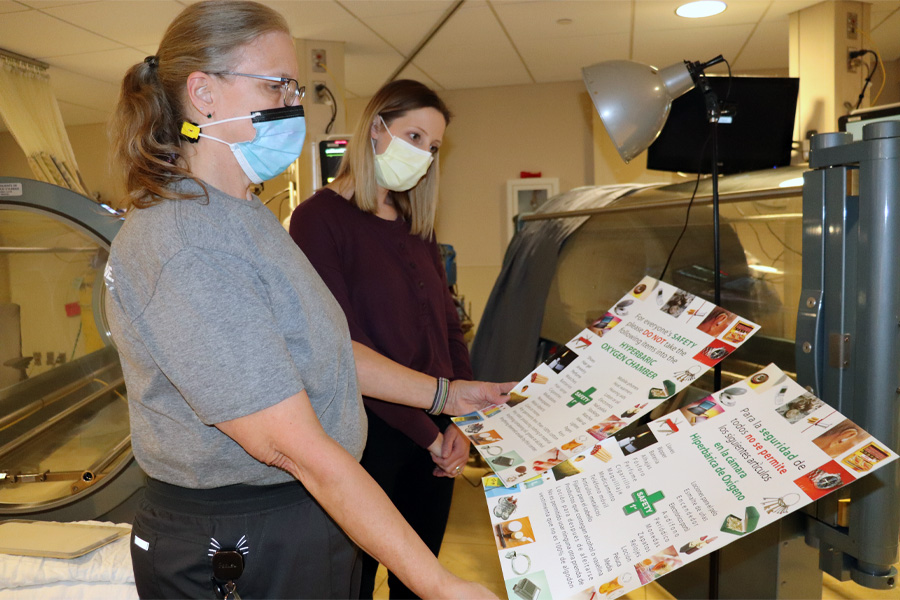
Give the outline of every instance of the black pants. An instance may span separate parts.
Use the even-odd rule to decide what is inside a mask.
[[[145,498],[142,502],[133,524],[131,552],[137,590],[140,598],[221,598],[212,579],[211,555],[217,549],[238,549],[244,556],[244,572],[236,582],[236,590],[242,598],[352,598],[358,593],[360,566],[357,548],[298,482],[264,487],[236,486],[206,490],[190,490],[150,480]]]
[[[404,435],[367,410],[369,421],[368,438],[361,464],[386,493],[402,515],[436,556],[439,552],[446,527],[452,496],[454,479],[432,476],[435,465],[429,452],[417,445]],[[371,599],[378,562],[364,554],[360,598]],[[391,599],[418,598],[393,573],[389,573],[388,578]],[[443,417],[436,419],[440,428],[445,428],[449,420]]]

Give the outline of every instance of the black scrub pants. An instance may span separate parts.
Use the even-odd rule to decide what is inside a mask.
[[[150,480],[145,497],[134,520],[131,543],[131,553],[137,591],[141,598],[221,598],[212,579],[212,553],[219,549],[237,549],[244,557],[244,571],[236,582],[236,590],[241,598],[354,598],[358,593],[361,563],[358,559],[358,549],[313,499],[299,482],[270,486],[234,486],[205,490],[192,490]]]
[[[389,426],[380,418],[367,409],[369,425],[367,441],[361,464],[386,493],[402,515],[437,557],[447,524],[454,483],[453,478],[435,477],[432,473],[435,465],[429,452],[416,444],[405,435]],[[364,553],[362,559],[363,565],[360,598],[371,599],[378,562]],[[389,572],[388,581],[391,599],[418,598],[394,574]],[[434,420],[443,431],[450,419],[439,417]]]

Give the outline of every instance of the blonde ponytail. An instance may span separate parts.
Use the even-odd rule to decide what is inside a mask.
[[[179,134],[182,122],[191,119],[185,111],[186,99],[185,85],[189,75],[196,71],[215,73],[231,71],[238,60],[238,51],[261,35],[275,31],[290,33],[282,16],[267,6],[244,0],[209,0],[188,6],[169,26],[159,47],[158,53],[131,67],[124,77],[117,107],[110,125],[114,162],[124,182],[127,195],[119,204],[119,209],[144,208],[164,199],[181,199],[192,196],[176,193],[171,187],[177,180],[192,179],[203,185],[188,169],[183,157],[183,142]]]

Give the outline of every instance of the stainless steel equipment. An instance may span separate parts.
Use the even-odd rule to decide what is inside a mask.
[[[57,520],[104,519],[130,521],[132,506],[145,480],[131,453],[126,392],[117,353],[111,343],[103,311],[103,273],[110,243],[121,225],[118,214],[100,204],[63,188],[32,180],[0,177],[0,400],[0,517]]]

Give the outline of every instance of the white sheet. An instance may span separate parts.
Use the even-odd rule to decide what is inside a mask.
[[[41,558],[9,555],[0,555],[0,600],[19,599],[52,600],[87,600],[112,598],[130,599],[138,597],[135,587],[130,555],[130,536],[125,536],[81,557],[70,559]],[[107,522],[84,521],[89,524],[110,526]],[[121,524],[117,526],[130,528],[129,524]]]

